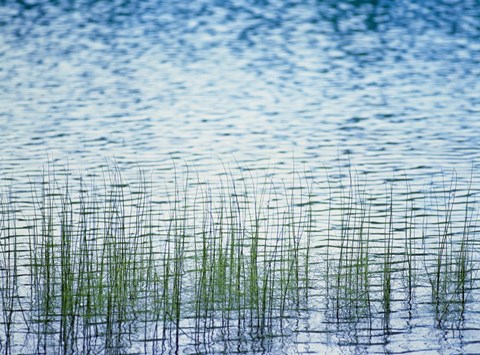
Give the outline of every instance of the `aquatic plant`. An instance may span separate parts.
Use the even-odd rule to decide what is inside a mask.
[[[292,335],[292,321],[309,317],[320,294],[326,297],[327,325],[340,334],[354,327],[357,334],[379,328],[388,334],[392,317],[398,310],[398,299],[406,300],[410,313],[416,306],[416,293],[428,290],[436,327],[443,328],[449,321],[461,319],[468,310],[469,295],[474,286],[477,255],[474,246],[478,215],[470,178],[467,188],[459,188],[457,175],[453,175],[450,183],[433,184],[430,190],[412,190],[408,177],[388,179],[378,186],[369,184],[368,175],[361,175],[351,169],[335,178],[325,169],[327,186],[323,195],[316,192],[319,181],[312,172],[293,172],[286,178],[277,178],[273,171],[260,175],[237,167],[236,172],[227,165],[215,181],[202,180],[199,173],[187,165],[165,182],[162,190],[140,168],[134,180],[126,181],[117,165],[102,170],[78,175],[49,163],[39,178],[30,179],[30,198],[19,201],[15,198],[15,185],[13,180],[2,190],[0,217],[0,253],[1,349],[6,353],[15,353],[21,344],[36,353],[140,352],[151,353],[178,350],[188,344],[198,352],[207,351],[210,344],[246,344],[246,352],[265,347],[265,339]]]
[[[152,200],[153,194],[141,170],[135,183],[126,183],[116,166],[97,175],[75,177],[68,171],[59,172],[50,164],[39,181],[33,181],[29,212],[25,214],[22,227],[16,226],[15,203],[2,201],[1,229],[2,237],[2,311],[6,348],[11,348],[15,315],[19,310],[12,305],[19,302],[17,295],[19,286],[28,296],[28,302],[23,302],[30,346],[38,352],[58,351],[63,353],[86,352],[102,349],[112,352],[131,347],[141,328],[144,353],[180,345],[183,336],[202,344],[201,335],[220,336],[215,329],[223,329],[221,334],[248,329],[252,337],[275,334],[276,321],[287,318],[304,303],[308,295],[308,241],[309,227],[312,221],[308,196],[295,197],[304,187],[284,185],[280,192],[268,176],[259,181],[251,175],[238,184],[227,171],[217,190],[197,177],[192,180],[186,167],[181,182],[176,173],[160,204]],[[17,263],[19,246],[27,252],[27,262],[19,267]],[[25,227],[29,235],[20,239],[18,232]],[[24,278],[18,277],[20,267],[25,269]],[[196,331],[186,331],[192,325]]]

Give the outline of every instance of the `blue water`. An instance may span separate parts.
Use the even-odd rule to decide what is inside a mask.
[[[172,171],[172,159],[194,165],[202,175],[216,175],[224,170],[222,160],[259,170],[269,166],[281,171],[295,164],[318,170],[349,163],[361,172],[368,172],[372,181],[389,179],[394,171],[407,171],[414,185],[422,186],[430,182],[433,173],[456,170],[460,180],[478,175],[480,150],[480,4],[477,0],[329,1],[125,1],[26,1],[0,0],[0,175],[24,183],[49,160],[56,160],[71,167],[99,168],[112,158],[126,171],[136,171],[138,165],[169,175]],[[401,351],[409,339],[418,349],[449,352],[449,343],[439,345],[427,337],[443,338],[418,317],[417,335],[409,338],[407,333],[393,334],[391,351]],[[339,351],[334,339],[332,347],[310,335],[308,339],[298,341],[300,351]],[[345,339],[351,351],[386,351],[385,344],[367,347]],[[468,351],[476,351],[479,336],[467,331]],[[463,343],[453,342],[452,351],[462,351]]]
[[[86,165],[96,165],[106,156],[115,156],[119,162],[141,162],[154,166],[171,154],[212,169],[211,157],[235,155],[238,160],[262,165],[268,159],[278,162],[290,161],[293,154],[311,165],[329,164],[346,152],[355,164],[374,171],[399,168],[468,166],[478,158],[479,133],[480,9],[477,1],[343,1],[256,2],[252,1],[135,2],[85,1],[3,1],[0,10],[0,122],[2,159],[6,168],[22,160],[20,170],[45,160],[46,153]]]

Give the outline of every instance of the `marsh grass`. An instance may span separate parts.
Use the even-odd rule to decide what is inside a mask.
[[[371,203],[365,190],[367,181],[360,181],[358,176],[353,176],[351,171],[348,176],[348,182],[346,186],[341,180],[338,201],[338,228],[329,225],[327,239],[327,256],[325,261],[327,269],[326,287],[330,298],[333,298],[334,317],[337,323],[352,319],[369,319],[372,311],[371,304],[371,286],[373,269],[371,264],[370,225]],[[328,218],[329,223],[336,224],[330,212]],[[330,235],[338,230],[338,237]],[[334,192],[329,191],[330,201]],[[333,209],[332,202],[329,202],[329,209]],[[333,189],[329,183],[329,190]]]
[[[386,334],[390,333],[392,313],[405,309],[398,301],[405,300],[408,313],[407,319],[411,319],[416,304],[416,292],[429,288],[430,301],[435,327],[444,328],[463,321],[471,290],[475,289],[474,281],[478,254],[474,251],[475,230],[478,220],[478,211],[472,191],[472,178],[460,187],[457,175],[453,173],[447,183],[443,172],[429,190],[412,190],[408,176],[394,177],[384,182],[384,194],[379,193],[379,188],[368,190],[367,178],[361,179],[350,171],[336,182],[328,181],[329,198],[328,213],[327,254],[322,258],[325,265],[325,292],[328,304],[334,306],[327,309],[326,317],[332,323],[337,323],[337,332],[342,332],[342,326],[347,324],[346,331],[351,332],[351,326],[356,324],[358,334],[371,332],[380,329]]]
[[[399,300],[406,303],[411,316],[416,306],[416,294],[428,289],[435,326],[441,328],[449,322],[462,319],[468,310],[470,292],[474,289],[477,254],[474,248],[478,215],[472,179],[462,188],[455,173],[447,183],[444,175],[427,190],[412,190],[408,177],[388,179],[380,185],[370,183],[367,175],[361,175],[350,169],[337,179],[326,173],[327,189],[323,195],[316,193],[315,173],[294,171],[286,178],[279,178],[273,171],[260,175],[239,167],[233,169],[227,165],[215,181],[203,181],[198,172],[186,165],[174,172],[171,179],[157,184],[139,168],[135,179],[128,182],[115,164],[100,171],[76,174],[49,163],[39,178],[31,178],[29,198],[22,202],[16,201],[14,181],[1,192],[0,251],[1,351],[12,354],[24,343],[23,350],[39,353],[157,353],[189,347],[193,352],[209,352],[212,346],[233,350],[234,342],[243,351],[265,351],[266,340],[291,335],[299,319],[310,315],[319,295],[325,295],[327,324],[339,334],[353,327],[357,334],[378,332],[389,333],[391,319],[399,310]],[[319,207],[321,198],[327,199],[324,210]]]
[[[19,252],[19,244],[17,234],[17,205],[13,196],[13,190],[9,189],[0,195],[0,262],[0,296],[1,314],[2,336],[0,339],[0,348],[4,354],[11,354],[15,338],[15,326],[17,322],[19,314],[23,315],[22,305],[20,301],[19,286],[19,268],[18,264]]]
[[[17,226],[16,204],[2,193],[1,236],[2,285],[1,289],[3,349],[12,349],[15,324],[20,323],[20,301],[17,294],[20,286],[28,295],[23,322],[28,329],[28,347],[38,353],[85,353],[102,351],[116,353],[135,347],[146,353],[177,349],[182,343],[206,344],[217,339],[229,339],[247,336],[252,339],[278,335],[284,319],[291,318],[305,304],[308,294],[309,229],[312,222],[310,196],[299,174],[292,177],[292,184],[282,183],[276,187],[271,176],[258,178],[249,173],[236,181],[227,168],[216,186],[203,181],[187,167],[168,182],[163,195],[157,201],[143,171],[139,171],[135,183],[126,182],[116,165],[101,173],[75,176],[68,170],[59,171],[50,163],[39,180],[31,181],[30,212],[25,214],[22,227]],[[25,277],[19,278],[18,251],[21,245],[28,253]],[[18,239],[21,228],[27,228],[28,235]]]
[[[466,189],[460,190],[458,186],[458,179],[455,172],[448,182],[442,172],[440,187],[432,187],[430,206],[430,210],[434,212],[434,218],[425,213],[425,217],[430,222],[424,222],[424,229],[422,235],[422,240],[424,249],[426,274],[431,290],[432,303],[434,310],[436,324],[441,327],[445,322],[457,321],[463,317],[469,292],[473,288],[475,255],[473,233],[478,217],[478,213],[472,201],[471,179]],[[435,235],[429,231],[436,231]]]

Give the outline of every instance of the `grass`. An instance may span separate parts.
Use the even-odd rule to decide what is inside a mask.
[[[471,200],[472,196],[472,184],[471,179],[462,197],[463,203],[456,203],[457,195],[460,191],[457,185],[457,177],[455,173],[447,184],[442,173],[442,185],[438,188],[432,187],[431,200],[431,209],[436,213],[436,236],[430,235],[424,230],[422,238],[426,256],[430,259],[425,261],[426,274],[431,288],[432,304],[433,302],[436,323],[439,327],[453,315],[458,315],[462,317],[465,310],[466,299],[468,292],[472,287],[474,264],[474,246],[471,232],[475,228],[477,216]]]
[[[393,178],[385,182],[383,194],[378,190],[367,192],[367,180],[359,181],[359,174],[348,173],[346,184],[341,178],[336,187],[329,183],[328,221],[326,247],[327,251],[322,260],[325,265],[325,294],[329,304],[334,306],[327,310],[327,319],[333,324],[357,324],[362,329],[382,329],[387,335],[390,331],[390,316],[404,308],[399,306],[399,300],[405,301],[409,320],[415,308],[420,307],[424,300],[416,301],[415,294],[428,288],[434,325],[438,328],[445,328],[462,321],[465,315],[471,291],[475,289],[477,254],[475,250],[475,230],[478,219],[478,210],[475,205],[471,179],[460,188],[458,178],[454,172],[449,183],[445,183],[445,175],[441,175],[440,181],[433,182],[430,190],[412,191],[408,177]],[[381,325],[373,325],[376,320]],[[422,202],[424,207],[416,206]]]
[[[292,322],[314,312],[315,295],[325,295],[328,326],[335,324],[339,332],[344,324],[362,324],[363,329],[374,329],[374,323],[379,320],[385,332],[389,332],[391,316],[398,312],[398,300],[404,300],[411,312],[418,306],[416,292],[428,289],[435,327],[443,328],[448,321],[463,319],[468,309],[470,291],[474,289],[476,255],[474,247],[477,215],[472,179],[461,189],[456,174],[446,184],[444,177],[428,190],[413,190],[408,177],[388,179],[379,189],[368,182],[368,178],[351,170],[337,179],[327,174],[327,187],[323,195],[315,192],[320,183],[312,172],[292,172],[287,182],[270,172],[260,176],[241,168],[237,174],[227,165],[216,181],[208,182],[187,166],[173,176],[162,191],[140,169],[134,181],[126,181],[116,165],[101,172],[76,175],[49,164],[40,179],[32,180],[30,197],[18,203],[13,182],[1,192],[0,243],[1,350],[5,353],[19,352],[19,343],[35,353],[121,353],[125,352],[156,353],[192,346],[195,352],[207,352],[211,344],[223,344],[225,350],[233,343],[253,344],[292,333]]]

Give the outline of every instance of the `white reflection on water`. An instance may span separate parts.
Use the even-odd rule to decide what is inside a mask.
[[[237,164],[256,170],[272,167],[276,172],[288,174],[293,165],[311,168],[318,177],[318,184],[325,189],[322,172],[324,164],[332,172],[351,162],[374,185],[407,171],[414,190],[424,189],[441,169],[456,169],[460,180],[468,180],[473,161],[474,181],[478,181],[478,165],[480,136],[479,77],[479,6],[475,0],[453,3],[434,1],[345,1],[259,2],[239,0],[230,2],[198,1],[185,3],[165,2],[39,1],[25,2],[6,0],[0,3],[0,178],[14,176],[17,186],[27,182],[50,157],[69,164],[72,169],[82,166],[86,170],[106,165],[105,158],[114,158],[123,170],[135,174],[138,165],[172,179],[172,157],[178,162],[186,161],[204,176],[215,176],[224,171],[222,160],[233,166]],[[419,316],[416,330],[415,349],[431,348],[432,344],[423,340],[433,332],[427,321]],[[405,345],[406,332],[399,332],[371,350],[384,351],[389,340],[394,352]],[[309,340],[312,351],[322,352],[325,348]]]

